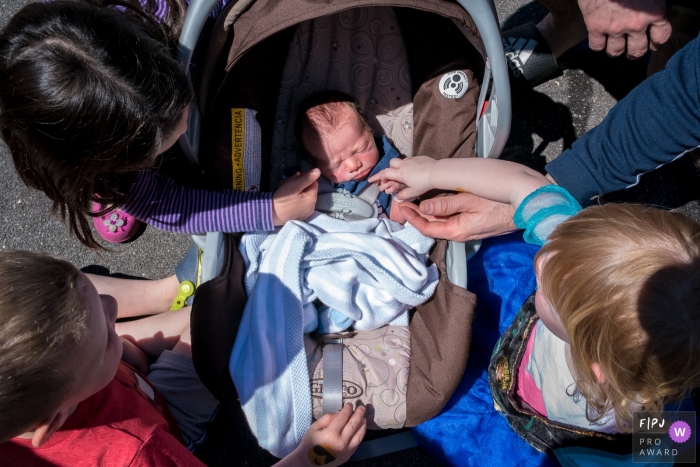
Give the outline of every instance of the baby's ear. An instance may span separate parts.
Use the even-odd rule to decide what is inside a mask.
[[[606,380],[605,375],[599,363],[592,363],[591,365],[591,369],[596,378],[597,382],[602,385],[603,384],[604,384]]]
[[[43,422],[36,428],[32,437],[32,445],[37,448],[41,447],[58,429],[60,429],[67,419],[70,413],[70,407],[66,408],[62,408],[58,410],[51,416]]]

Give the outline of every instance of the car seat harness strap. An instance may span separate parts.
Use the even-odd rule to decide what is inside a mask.
[[[343,352],[344,348],[342,338],[327,338],[323,340],[323,366],[323,385],[322,389],[323,399],[323,414],[330,414],[339,412],[342,408],[343,404],[342,400],[343,392]]]

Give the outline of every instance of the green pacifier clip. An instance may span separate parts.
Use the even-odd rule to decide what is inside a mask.
[[[180,283],[179,287],[179,291],[178,295],[174,299],[172,307],[171,306],[170,311],[178,310],[183,308],[187,299],[195,293],[195,287],[194,283],[188,280],[185,280]]]

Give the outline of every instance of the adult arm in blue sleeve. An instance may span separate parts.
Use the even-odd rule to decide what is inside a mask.
[[[696,38],[674,55],[664,70],[655,74],[643,82],[613,108],[603,122],[580,138],[567,150],[545,167],[547,171],[559,185],[567,189],[578,202],[583,203],[592,197],[632,186],[638,183],[640,176],[680,157],[690,151],[700,146],[700,38]]]

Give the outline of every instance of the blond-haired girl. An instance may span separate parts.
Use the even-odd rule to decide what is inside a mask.
[[[514,220],[528,242],[544,245],[534,260],[539,285],[496,345],[489,368],[489,381],[496,408],[505,415],[512,428],[531,445],[546,453],[563,446],[589,447],[619,454],[629,453],[633,447],[629,436],[635,411],[662,411],[664,404],[680,400],[700,384],[700,238],[700,225],[682,215],[636,205],[604,205],[583,210],[565,190],[549,183],[541,174],[518,164],[492,159],[434,160],[423,156],[410,159],[392,161],[391,167],[370,180],[382,184],[393,181],[408,185],[397,197],[407,200],[433,188],[464,191],[517,207]],[[413,205],[402,203],[401,209],[415,209]]]

